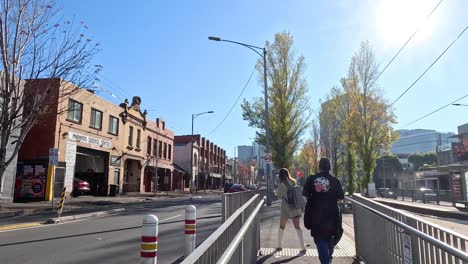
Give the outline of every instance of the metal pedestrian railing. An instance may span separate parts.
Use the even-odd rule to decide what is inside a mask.
[[[265,202],[266,198],[260,199],[260,194],[254,194],[251,198],[227,218],[222,225],[189,255],[184,259],[183,264],[201,263],[199,264],[212,263],[255,263],[258,250],[260,249],[260,210]],[[248,195],[246,191],[241,193]]]
[[[394,209],[358,195],[353,195],[353,198],[347,198],[352,204],[354,220],[355,243],[356,247],[356,255],[362,258],[367,263],[423,263],[427,264],[438,263],[447,263],[464,264],[468,263],[468,255],[466,250],[468,246],[468,237],[467,237],[414,216]]]
[[[258,202],[261,198],[267,195],[267,189],[258,189],[260,190],[231,193],[226,193],[222,195],[222,220],[223,222],[227,219],[243,205],[253,197],[254,195],[259,194]]]

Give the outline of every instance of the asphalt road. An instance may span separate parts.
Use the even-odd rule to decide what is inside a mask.
[[[101,218],[97,218],[61,224],[49,225],[26,229],[0,232],[0,263],[6,263],[125,263],[139,263],[141,228],[143,216],[147,214],[155,214],[159,219],[158,256],[158,263],[173,263],[182,257],[184,253],[184,209],[186,204],[194,204],[197,208],[197,244],[199,244],[211,234],[221,223],[220,211],[221,205],[219,199],[212,199],[208,198],[191,201],[187,200],[174,203],[168,203],[168,206],[154,206],[147,204],[132,207],[120,214]]]

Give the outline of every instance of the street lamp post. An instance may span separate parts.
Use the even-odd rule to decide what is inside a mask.
[[[191,190],[192,193],[194,188],[194,183],[195,179],[193,171],[193,152],[194,134],[194,119],[199,116],[205,114],[211,114],[215,112],[213,111],[206,111],[208,112],[204,112],[196,114],[192,114],[192,121],[191,126],[192,124],[191,139],[191,164],[190,168],[191,172],[191,177],[192,177],[190,186]],[[198,165],[197,166],[198,168]]]
[[[214,41],[219,41],[228,42],[243,46],[249,48],[263,58],[264,66],[264,89],[265,111],[264,117],[265,121],[265,133],[266,141],[265,143],[266,153],[270,153],[269,117],[268,104],[268,99],[267,76],[267,63],[266,58],[267,52],[265,47],[261,48],[256,46],[239,42],[229,40],[225,40],[218,37],[213,37],[211,36],[207,39]],[[266,163],[267,189],[267,205],[271,207],[272,199],[272,195],[271,197],[272,190],[271,167],[271,163]],[[262,50],[263,53],[261,53],[257,50]]]

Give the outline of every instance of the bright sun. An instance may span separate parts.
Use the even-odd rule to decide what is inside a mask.
[[[389,46],[402,45],[413,33],[417,28],[421,27],[419,31],[412,40],[412,45],[425,40],[431,35],[431,34],[438,21],[440,10],[436,10],[428,20],[426,18],[435,6],[438,1],[417,0],[382,0],[376,14],[376,29],[385,46]]]

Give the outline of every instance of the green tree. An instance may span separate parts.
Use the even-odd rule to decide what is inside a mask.
[[[378,155],[381,151],[389,148],[394,134],[391,125],[395,123],[394,115],[390,106],[383,97],[377,86],[376,82],[379,71],[376,62],[374,52],[368,42],[363,42],[358,53],[353,55],[349,69],[348,78],[346,85],[346,93],[349,100],[351,111],[349,121],[350,126],[349,136],[355,144],[358,155],[362,163],[363,176],[361,180],[361,186],[367,189],[367,184],[372,181],[372,175],[376,165],[376,160]]]
[[[294,42],[292,35],[288,32],[275,33],[275,39],[273,43],[266,42],[267,56],[267,77],[269,86],[268,90],[270,137],[270,141],[274,166],[290,168],[293,163],[293,157],[299,146],[301,137],[309,125],[308,121],[309,117],[309,101],[307,95],[308,90],[306,81],[304,75],[306,67],[304,56],[296,56],[293,46]],[[264,102],[264,98],[254,98],[251,102],[244,100],[242,107],[244,120],[249,120],[249,126],[258,128],[257,136],[256,140],[261,143],[265,143]],[[263,86],[263,61],[259,60],[257,69],[259,73],[259,81]]]
[[[437,162],[437,156],[435,152],[429,152],[422,154],[420,153],[412,154],[408,156],[408,161],[412,164],[414,165],[414,170],[416,171],[426,164],[429,165],[435,165]]]

